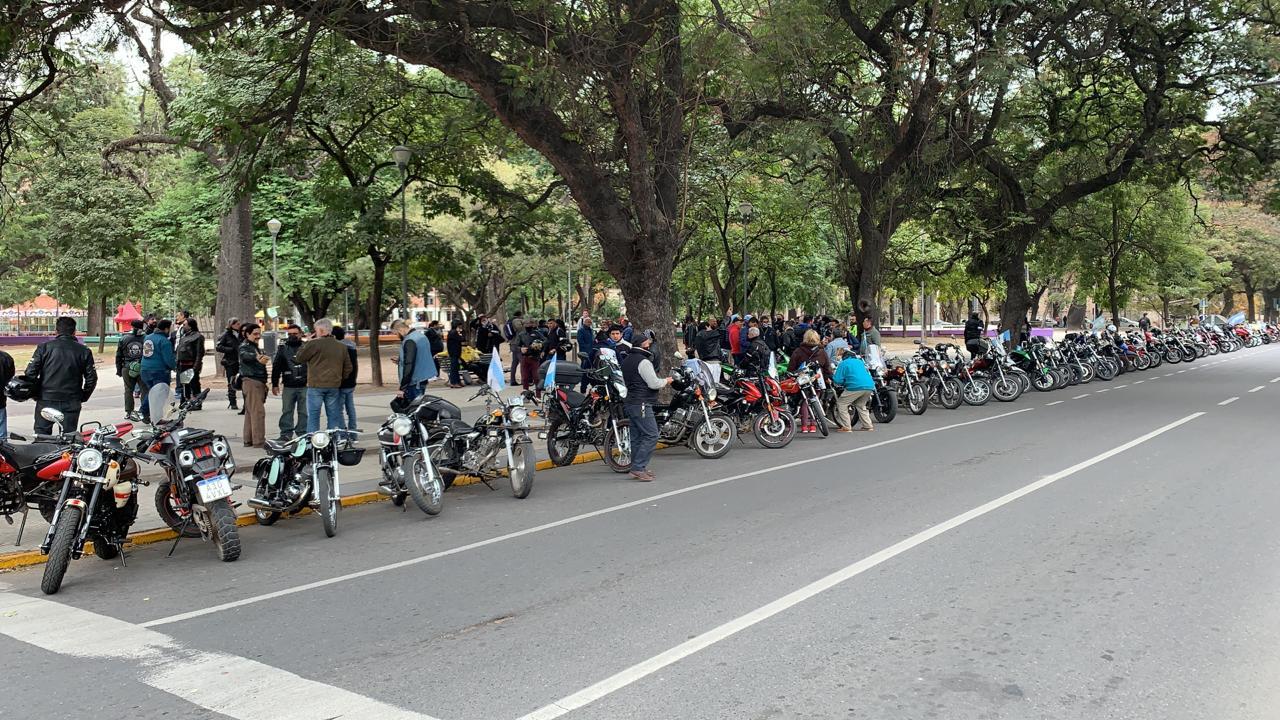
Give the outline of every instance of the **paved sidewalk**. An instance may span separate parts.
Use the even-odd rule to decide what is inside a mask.
[[[357,444],[368,449],[360,465],[341,469],[340,479],[342,496],[348,496],[376,490],[380,474],[377,450],[376,432],[389,413],[389,404],[395,395],[395,391],[362,387],[357,389],[356,400],[358,425],[364,432]],[[232,496],[243,505],[238,509],[242,515],[250,511],[245,502],[254,495],[250,472],[254,463],[265,454],[262,450],[244,447],[242,443],[243,417],[227,407],[225,384],[211,389],[203,410],[187,415],[186,426],[210,429],[226,436],[231,444],[238,470],[233,480],[244,486]],[[124,421],[122,381],[99,362],[100,384],[82,412],[81,422],[97,421],[107,423]],[[21,516],[15,516],[13,526],[0,521],[0,553],[34,549],[39,546],[48,527],[38,512],[30,512],[20,547],[15,544]],[[163,478],[158,468],[143,464],[141,478],[154,484],[139,488],[139,515],[131,531],[135,532],[164,527],[154,506],[155,482]],[[465,419],[472,420],[483,411],[484,401],[470,399],[476,394],[477,386],[452,389],[434,380],[427,392],[442,397],[461,407]],[[34,420],[34,402],[9,402],[9,431],[30,437]],[[281,404],[279,397],[269,395],[266,404],[266,422],[268,437],[275,437]],[[536,454],[545,453],[545,444],[535,440]],[[518,394],[520,390],[508,388],[501,394],[506,397]]]

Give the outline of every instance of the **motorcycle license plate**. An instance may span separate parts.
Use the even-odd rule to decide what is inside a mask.
[[[197,488],[201,498],[202,504],[204,504],[230,496],[232,492],[230,480],[225,476],[220,475],[213,477],[201,480],[197,482]]]

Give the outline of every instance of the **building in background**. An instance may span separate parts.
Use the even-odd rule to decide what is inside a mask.
[[[87,321],[87,313],[83,310],[63,304],[45,292],[41,292],[38,296],[27,302],[0,309],[0,335],[53,335],[55,322],[58,316],[68,316],[76,318],[78,330],[84,331]]]

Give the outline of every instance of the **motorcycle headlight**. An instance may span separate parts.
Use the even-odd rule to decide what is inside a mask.
[[[314,434],[311,439],[313,446],[318,449],[322,449],[326,447],[330,444],[330,435],[326,432],[321,431]]]
[[[186,466],[192,465],[195,461],[195,454],[190,450],[184,450],[179,453],[178,459],[180,464]]]
[[[81,472],[92,473],[100,469],[104,463],[104,459],[102,454],[99,450],[92,448],[87,448],[80,451],[77,455],[76,461],[77,467]]]
[[[713,387],[708,390],[707,395],[708,400],[713,401],[717,399],[717,389]]]
[[[395,434],[401,437],[407,436],[412,430],[413,425],[412,421],[409,417],[402,415],[397,415],[393,420],[391,424],[392,429]]]
[[[520,424],[526,421],[528,414],[527,409],[522,406],[512,406],[509,411],[509,419],[514,423]]]
[[[212,450],[217,457],[224,458],[229,455],[229,446],[224,440],[215,440],[212,444]]]

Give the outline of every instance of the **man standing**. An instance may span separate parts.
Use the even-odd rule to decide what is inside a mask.
[[[698,358],[704,362],[711,368],[713,380],[720,380],[720,370],[722,358],[721,337],[718,318],[712,317],[707,322],[706,327],[700,330],[695,336],[694,345]]]
[[[880,334],[871,316],[866,316],[861,323],[861,334],[860,338],[862,355],[866,356],[870,345],[881,346],[881,339]]]
[[[321,318],[314,322],[315,337],[296,353],[296,362],[307,365],[307,433],[319,431],[321,408],[323,407],[326,418],[326,430],[343,429],[340,386],[352,369],[348,348],[332,336],[333,324],[328,318]],[[422,335],[415,329],[414,334]]]
[[[587,373],[595,364],[595,335],[591,318],[584,315],[576,332],[577,349],[583,374],[583,378],[580,387],[580,392],[585,392],[589,384]]]
[[[965,324],[963,337],[965,341],[966,348],[971,355],[976,356],[985,354],[986,350],[984,346],[985,325],[980,318],[978,312],[972,312]]]
[[[433,320],[428,323],[424,334],[428,341],[429,349],[434,363],[436,367],[436,375],[439,376],[439,366],[435,358],[445,350],[441,327],[439,321]]]
[[[561,347],[568,341],[567,333],[558,318],[550,318],[548,321],[548,329],[546,335],[546,343],[544,347],[544,353],[543,360],[549,359],[553,355],[560,352]]]
[[[127,417],[133,418],[135,410],[135,394],[139,397],[146,391],[141,379],[141,369],[145,336],[143,332],[144,323],[139,319],[131,321],[131,330],[121,336],[115,356],[116,374],[123,380],[124,390],[124,407]]]
[[[15,375],[16,371],[15,363],[11,355],[0,349],[0,441],[8,439],[7,418],[7,399],[4,389]]]
[[[692,356],[696,336],[698,331],[698,327],[691,315],[687,315],[684,321],[683,328],[683,340],[686,353]]]
[[[523,311],[518,311],[503,325],[503,336],[511,352],[511,382],[513,386],[518,383],[517,372],[520,362],[520,352],[515,341],[523,326]]]
[[[339,386],[341,403],[345,417],[345,428],[350,431],[358,431],[356,407],[354,400],[354,390],[356,386],[358,377],[358,362],[357,349],[355,343],[345,337],[345,330],[341,327],[334,327],[333,332],[333,337],[343,344],[347,349],[351,365],[351,370]],[[349,434],[347,439],[354,440],[354,435]],[[431,321],[433,326],[438,322]]]
[[[1144,312],[1138,323],[1139,328],[1144,332],[1146,332],[1150,330],[1152,324],[1148,313]]]
[[[531,320],[526,320],[524,331],[517,336],[516,344],[521,354],[520,372],[522,388],[527,391],[530,385],[536,381],[540,359],[545,345],[545,341],[542,335],[538,332],[536,323]]]
[[[652,362],[651,347],[657,335],[653,330],[646,330],[633,335],[632,347],[622,365],[623,379],[628,392],[623,407],[630,421],[631,447],[631,475],[639,481],[648,482],[656,478],[647,468],[651,455],[656,448],[659,430],[652,410],[659,390],[671,383],[671,378],[659,379]]]
[[[175,314],[172,325],[172,331],[170,337],[170,341],[175,353],[175,358],[182,340],[187,330],[186,322],[190,317],[190,310],[178,310]],[[180,382],[175,387],[175,395],[180,402],[185,396],[186,386]],[[176,369],[179,371],[186,369],[179,365]]]
[[[458,322],[454,321],[446,337],[446,345],[449,361],[449,388],[463,388],[461,376],[462,352],[465,340],[465,336]]]
[[[434,361],[430,354],[430,344],[421,332],[411,328],[404,321],[398,320],[392,323],[391,328],[402,340],[401,349],[398,362],[400,379],[397,397],[402,398],[406,404],[412,401],[422,394],[425,384],[431,379],[437,376]]]
[[[728,327],[728,342],[731,355],[736,366],[742,362],[741,334],[740,330],[744,325],[737,315],[734,315]]]
[[[51,434],[53,424],[41,416],[41,410],[47,406],[64,413],[64,431],[78,430],[81,404],[89,399],[98,382],[92,352],[75,338],[76,323],[73,317],[58,317],[55,323],[56,338],[38,346],[24,374],[39,382],[34,427],[35,434]]]
[[[285,342],[278,346],[274,357],[271,362],[271,391],[273,395],[281,395],[281,381],[284,385],[281,412],[278,422],[279,435],[278,440],[287,441],[306,427],[305,412],[307,393],[307,365],[297,362],[297,355],[303,344],[302,330],[298,325],[290,323],[287,327],[287,337]]]
[[[143,393],[140,411],[144,418],[150,419],[149,391],[156,385],[170,386],[171,374],[176,368],[175,352],[170,339],[171,321],[165,319],[157,322],[155,329],[144,338],[143,359],[141,363],[141,377]]]
[[[228,409],[237,409],[237,393],[232,381],[239,370],[238,350],[241,342],[240,331],[241,324],[238,318],[232,317],[228,322],[223,334],[218,339],[215,346],[215,350],[222,355],[221,363],[227,383]]]

